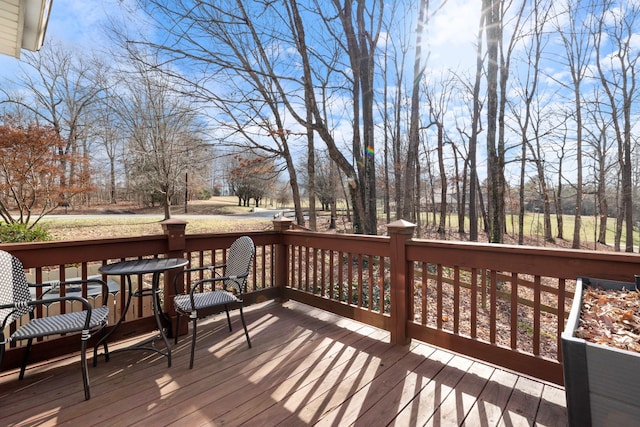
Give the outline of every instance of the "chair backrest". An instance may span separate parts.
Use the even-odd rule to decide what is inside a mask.
[[[249,272],[252,261],[255,254],[255,246],[252,239],[247,236],[242,236],[233,242],[228,251],[225,272],[225,276],[238,276]],[[225,281],[225,287],[233,287],[239,292],[244,292],[244,285],[246,282],[246,277],[242,279],[228,280]]]
[[[23,266],[20,260],[8,253],[0,250],[0,305],[25,303],[31,301],[31,297]],[[0,309],[0,327],[8,325],[18,318],[32,311],[33,307],[25,304],[16,310],[12,309]]]

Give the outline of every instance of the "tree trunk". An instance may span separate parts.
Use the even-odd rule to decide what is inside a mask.
[[[480,122],[481,107],[480,96],[480,90],[483,67],[482,50],[482,35],[484,24],[486,18],[484,13],[481,13],[477,37],[475,81],[473,88],[473,105],[471,137],[469,139],[469,216],[470,222],[469,241],[478,241],[478,215],[477,196],[479,188],[477,174],[477,162],[476,158],[477,148],[477,144]]]
[[[438,161],[440,178],[441,190],[440,219],[438,228],[438,232],[442,237],[446,232],[447,204],[447,186],[448,186],[444,162],[444,143],[443,124],[437,124],[438,136]]]
[[[503,243],[504,225],[504,193],[502,165],[499,156],[499,151],[496,146],[497,140],[498,98],[498,49],[500,32],[498,28],[499,24],[499,0],[483,0],[485,18],[485,30],[487,42],[487,137],[487,163],[488,191],[489,243]]]
[[[309,219],[309,228],[313,231],[317,231],[316,212],[316,197],[315,174],[315,157],[314,136],[312,127],[308,125],[307,130],[308,153],[307,170],[308,175],[309,209],[308,217]],[[310,108],[307,108],[307,123],[311,123],[312,116]]]
[[[412,89],[410,121],[409,128],[409,137],[405,170],[405,179],[402,215],[404,219],[411,221],[415,221],[415,205],[419,199],[415,184],[416,180],[418,158],[419,136],[420,108],[420,86],[424,68],[422,64],[422,37],[424,25],[427,16],[428,0],[421,0],[416,32],[416,39]]]
[[[607,225],[608,219],[608,203],[606,197],[606,181],[605,164],[606,160],[604,156],[601,156],[599,160],[598,183],[597,194],[599,221],[598,227],[599,229],[597,242],[601,244],[606,244]]]

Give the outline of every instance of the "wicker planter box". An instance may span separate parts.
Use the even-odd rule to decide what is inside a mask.
[[[570,426],[640,426],[640,354],[589,342],[575,337],[575,331],[579,324],[582,302],[583,288],[597,286],[603,289],[635,289],[635,283],[613,281],[589,278],[579,278],[576,285],[576,292],[566,327],[562,335],[562,345],[564,376],[568,416]]]

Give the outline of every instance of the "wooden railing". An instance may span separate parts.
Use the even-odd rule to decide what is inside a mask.
[[[640,270],[640,255],[412,239],[414,226],[401,220],[388,225],[388,237],[317,233],[290,229],[291,220],[281,218],[273,222],[274,231],[249,233],[257,247],[246,302],[251,303],[277,298],[289,298],[388,330],[394,343],[405,344],[411,339],[417,339],[562,385],[562,371],[559,338],[569,311],[576,278],[581,276],[630,281]],[[35,282],[95,275],[98,267],[112,261],[142,257],[171,256],[187,257],[193,266],[224,262],[227,248],[241,233],[186,235],[184,222],[170,221],[163,224],[164,235],[107,240],[0,245],[21,259]],[[113,339],[151,330],[155,327],[148,308],[142,300]],[[38,343],[40,358],[77,350],[77,341],[63,338]],[[118,317],[125,295],[121,279],[110,277],[110,285],[115,286],[111,302],[114,318]],[[165,277],[164,310],[171,315],[172,275]],[[8,351],[4,368],[17,366],[21,349],[16,346]],[[137,281],[144,284],[147,278],[139,277]]]
[[[560,339],[570,309],[576,277],[595,277],[629,281],[640,271],[640,255],[634,254],[582,251],[473,243],[433,241],[413,239],[414,226],[403,221],[389,224],[389,237],[374,237],[331,235],[294,231],[285,233],[284,244],[289,248],[287,297],[389,330],[393,341],[402,345],[413,338],[461,353],[558,384],[563,384]]]
[[[195,235],[185,236],[185,222],[169,220],[163,224],[164,235],[113,239],[0,245],[0,249],[10,252],[22,261],[29,281],[35,283],[99,276],[109,283],[110,326],[114,324],[120,317],[128,295],[126,290],[124,277],[100,276],[99,267],[108,263],[128,259],[160,257],[184,257],[190,260],[190,266],[194,267],[225,262],[227,249],[237,237],[248,234],[252,237],[256,245],[256,253],[248,283],[247,303],[251,303],[275,298],[279,291],[274,286],[274,266],[273,247],[279,236],[274,233],[228,233],[213,235]],[[150,298],[139,297],[133,299],[124,322],[112,336],[114,340],[150,332],[156,327]],[[79,348],[77,337],[54,337],[36,342],[29,361],[34,362],[63,354],[77,352]],[[172,306],[172,296],[174,292],[173,280],[175,273],[166,273],[164,277],[163,310],[171,316],[175,313]],[[23,343],[12,342],[5,356],[2,369],[17,367],[21,360]],[[69,312],[81,308],[78,304],[62,305],[56,303],[37,308],[36,316]],[[101,300],[101,294],[85,286],[76,291],[93,304]],[[151,275],[132,277],[134,289],[140,286],[150,286]],[[15,324],[7,328],[5,336],[15,329]]]

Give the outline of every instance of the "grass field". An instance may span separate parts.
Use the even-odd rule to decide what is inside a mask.
[[[97,239],[111,237],[122,237],[159,234],[163,232],[159,223],[164,218],[161,207],[149,208],[136,207],[129,204],[95,206],[89,209],[69,210],[66,215],[61,211],[57,217],[45,217],[40,223],[49,230],[53,240]],[[239,207],[235,196],[215,197],[206,201],[194,201],[189,203],[186,215],[183,206],[172,206],[172,215],[178,218],[183,218],[188,222],[187,233],[208,233],[240,230],[259,231],[271,229],[271,219],[262,219],[242,218],[242,214],[250,214],[252,207]],[[527,238],[525,243],[529,245],[550,246],[543,239],[543,215],[530,213],[525,215],[524,231]],[[601,245],[595,246],[596,229],[594,216],[582,216],[581,246],[586,249],[602,249]],[[555,242],[560,247],[570,247],[573,238],[574,216],[565,215],[563,219],[564,223],[564,240]],[[518,219],[517,215],[507,215],[507,237],[510,243],[517,241]],[[447,226],[452,231],[447,234],[447,239],[452,240],[457,238],[457,216],[452,214],[447,219]],[[607,239],[608,246],[613,246],[615,219],[611,217],[608,222]],[[208,218],[200,215],[226,215],[235,216],[230,220]],[[557,222],[554,215],[552,219],[553,237],[557,237]],[[78,214],[101,214],[101,217],[77,217]],[[423,230],[426,237],[434,237],[433,230]],[[639,245],[640,237],[636,232],[634,236],[634,246]],[[348,226],[346,221],[338,220],[338,228]],[[385,214],[379,213],[379,219],[384,223]],[[470,228],[467,219],[466,232]],[[429,213],[429,222],[433,217]],[[351,231],[345,228],[339,231]]]
[[[597,240],[598,234],[598,218],[591,216],[582,216],[581,221],[581,242],[586,243],[593,243]],[[526,214],[524,220],[524,234],[531,236],[538,236],[542,237],[544,228],[542,214]],[[572,240],[575,226],[575,220],[574,216],[568,215],[563,215],[563,226],[564,232],[563,236],[565,240]],[[607,244],[613,246],[615,235],[616,218],[609,218],[607,222],[607,229],[606,240]],[[518,220],[517,215],[511,223],[511,215],[507,219],[508,224],[507,226],[509,234],[516,235]],[[552,224],[552,236],[555,238],[558,234],[558,230],[556,217],[552,216],[551,220]],[[634,232],[634,246],[637,246],[640,240],[640,236]]]
[[[536,246],[547,246],[554,245],[544,241],[544,235],[543,214],[526,213],[524,217],[524,232],[526,244]],[[592,216],[583,216],[581,227],[581,248],[586,249],[592,249],[601,250],[607,248],[602,244],[595,245],[597,234],[596,218]],[[568,215],[563,215],[563,240],[557,239],[558,233],[557,220],[554,214],[551,219],[552,231],[552,237],[556,240],[555,245],[562,247],[571,247],[572,243],[575,224],[575,217]],[[506,230],[505,243],[517,243],[518,237],[518,215],[508,215],[506,219]],[[448,241],[458,239],[457,228],[458,219],[457,214],[449,214],[446,221],[448,231],[447,236]],[[607,224],[606,246],[613,247],[615,234],[615,218],[609,218]],[[429,238],[438,238],[433,225],[433,215],[428,213],[429,229],[422,232]],[[640,241],[640,234],[634,232],[634,246],[638,246]],[[480,221],[478,228],[481,240],[485,237],[482,232],[483,227]],[[465,232],[469,232],[469,220],[467,216],[465,224]],[[435,215],[435,224],[439,223],[439,215]],[[427,214],[423,214],[423,225]]]
[[[98,239],[112,237],[125,237],[162,234],[161,222],[164,218],[162,209],[158,207],[154,208],[138,208],[126,203],[117,205],[101,205],[86,209],[69,210],[65,215],[63,211],[54,217],[45,217],[39,223],[48,230],[54,240]],[[183,206],[172,207],[172,217],[184,218],[187,223],[187,233],[193,234],[200,233],[210,233],[241,230],[265,230],[271,227],[271,220],[247,218],[236,218],[241,214],[250,212],[251,208],[237,206],[237,197],[221,197],[206,201],[198,201],[190,203],[186,215]],[[208,218],[201,215],[234,215],[233,219]],[[84,214],[88,215],[86,217],[78,216]]]

